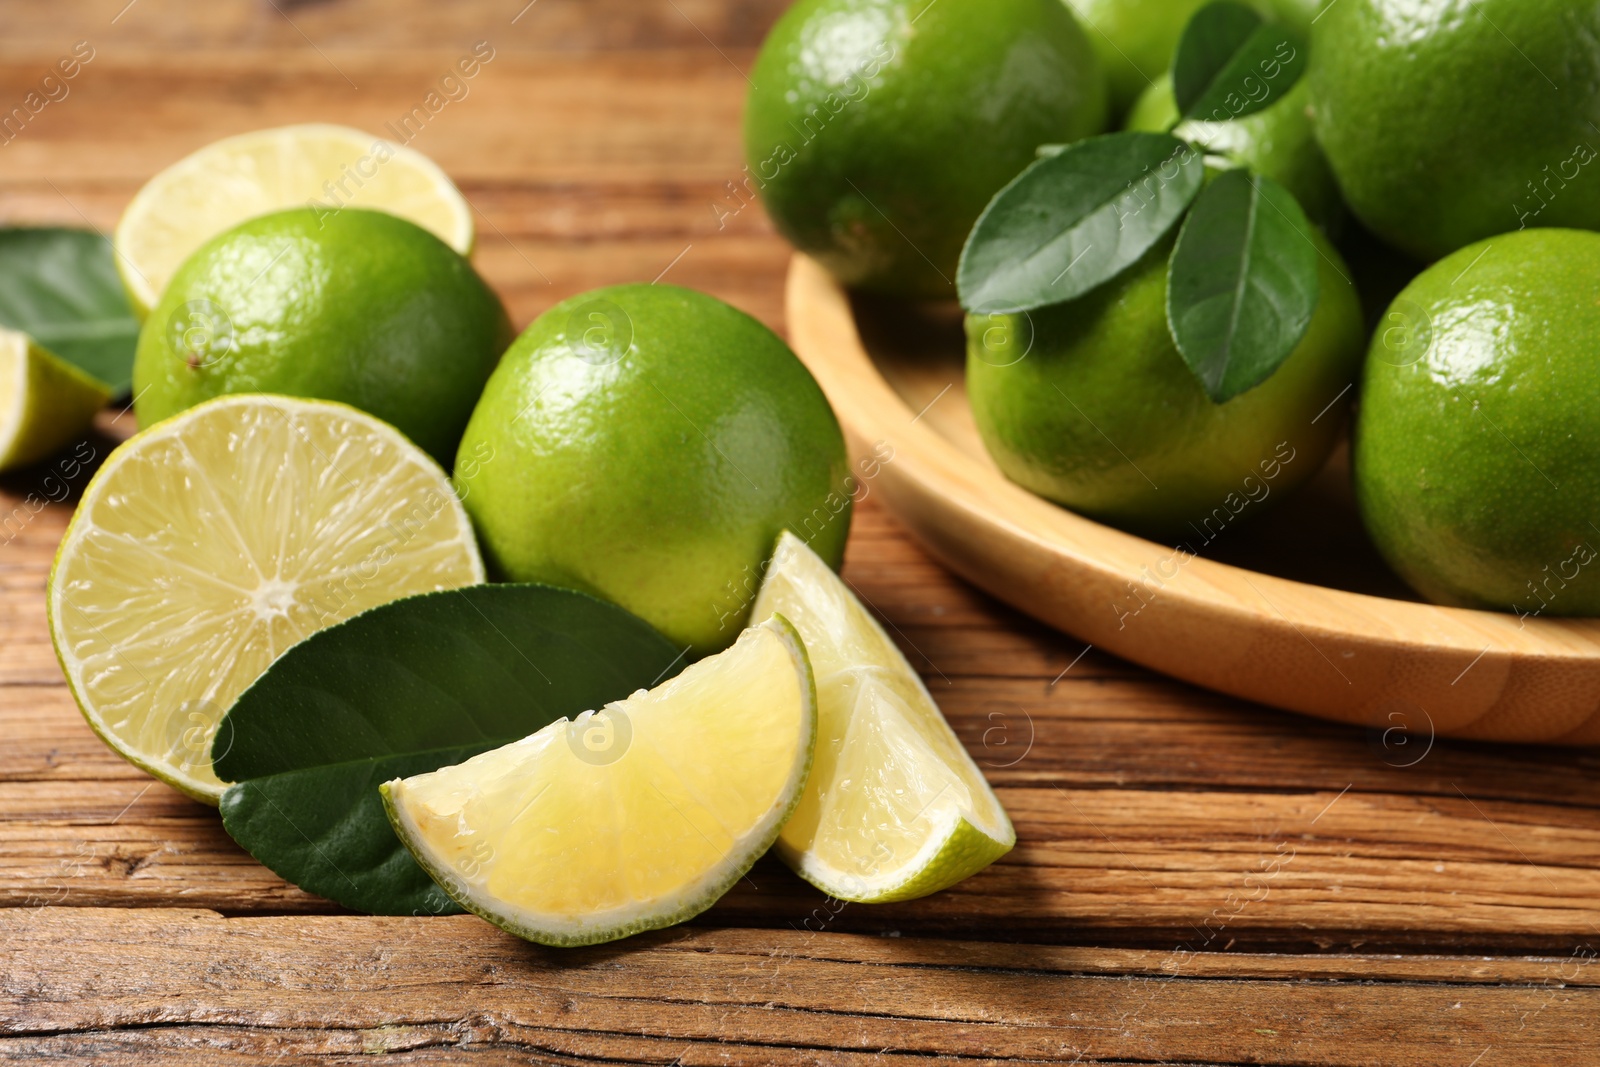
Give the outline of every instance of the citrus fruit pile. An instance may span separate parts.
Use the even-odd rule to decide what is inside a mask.
[[[1349,432],[1356,497],[1369,535],[1392,567],[1428,600],[1531,615],[1600,613],[1600,396],[1593,371],[1600,239],[1600,8],[1558,0],[1066,0],[1080,33],[1062,24],[1060,0],[927,6],[894,0],[800,0],[763,47],[745,125],[749,174],[781,232],[850,287],[922,298],[955,292],[967,314],[967,391],[978,432],[996,465],[1011,481],[1075,511],[1199,554],[1312,478]]]
[[[1006,813],[906,661],[837,575],[850,525],[853,486],[840,427],[817,384],[782,340],[754,319],[705,294],[666,285],[621,285],[576,296],[545,311],[515,341],[505,307],[467,259],[474,237],[467,202],[433,162],[352,129],[314,124],[246,134],[207,147],[156,175],[129,204],[111,247],[73,235],[31,230],[0,258],[70,260],[92,298],[72,306],[58,270],[33,272],[33,304],[0,305],[0,460],[15,466],[47,457],[81,434],[109,398],[130,392],[141,430],[107,456],[87,485],[56,556],[47,591],[50,634],[72,693],[94,732],[126,759],[221,813],[225,827],[251,853],[288,879],[355,909],[399,914],[472,910],[522,937],[555,945],[591,944],[682,921],[714,903],[772,846],[800,874],[843,900],[893,901],[933,893],[987,867],[1016,841]],[[119,336],[118,349],[72,350],[73,331]],[[1088,57],[1066,9],[1044,23]]]

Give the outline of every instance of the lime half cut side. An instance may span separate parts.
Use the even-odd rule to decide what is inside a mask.
[[[1015,832],[1003,807],[904,656],[840,578],[801,539],[786,531],[780,538],[754,607],[756,614],[780,612],[797,627],[811,657],[819,692],[819,735],[815,767],[797,810],[777,841],[777,851],[796,872],[836,898],[866,903],[911,899],[943,889],[983,869],[1015,846]]]
[[[285,649],[315,631],[398,597],[480,583],[485,574],[469,522],[442,469],[388,424],[342,404],[246,393],[215,399],[148,428],[116,449],[88,485],[56,556],[46,596],[52,639],[69,686],[92,728],[121,756],[196,798],[215,805],[225,787],[211,770],[213,734],[236,697]]]
[[[598,943],[681,922],[710,907],[769,848],[804,788],[816,738],[815,691],[804,647],[791,625],[778,616],[745,631],[731,648],[692,665],[670,681],[571,720],[561,719],[528,737],[454,766],[381,786],[393,825],[420,863],[455,900],[489,921],[527,940],[561,947]]]
[[[433,233],[462,256],[471,251],[475,234],[470,207],[446,174],[423,154],[356,129],[330,124],[303,124],[242,133],[205,146],[155,175],[132,199],[113,235],[117,264],[137,315],[146,316],[179,266],[207,240],[251,218],[290,208],[310,207],[331,212],[347,207],[381,210],[404,218]]]

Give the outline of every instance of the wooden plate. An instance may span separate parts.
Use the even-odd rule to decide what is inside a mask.
[[[1600,743],[1600,619],[1565,620],[1440,607],[1417,602],[1383,565],[1359,528],[1341,455],[1298,495],[1196,556],[1112,529],[1047,502],[1006,480],[989,459],[970,416],[964,388],[960,321],[954,311],[920,310],[853,300],[818,264],[796,255],[788,277],[787,312],[791,341],[831,399],[857,459],[855,495],[879,493],[899,520],[937,558],[972,583],[1038,619],[1129,660],[1193,683],[1264,704],[1376,729],[1380,738],[1417,742],[1435,735],[1517,742]]]

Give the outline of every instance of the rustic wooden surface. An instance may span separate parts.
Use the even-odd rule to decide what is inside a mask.
[[[1423,722],[1395,734],[1338,727],[1214,696],[1139,670],[1025,620],[943,572],[914,546],[870,493],[859,514],[845,572],[902,643],[1014,814],[1021,843],[1005,861],[952,892],[880,909],[829,902],[770,861],[694,925],[600,949],[555,953],[525,945],[472,918],[351,917],[275,878],[229,842],[213,813],[139,774],[95,741],[63,688],[44,630],[42,583],[70,508],[43,467],[0,480],[0,1061],[281,1063],[390,1062],[868,1063],[936,1060],[1220,1064],[1594,1064],[1600,1042],[1600,759],[1588,752],[1431,742]],[[480,264],[522,323],[561,297],[598,284],[658,277],[713,291],[780,328],[787,251],[758,210],[724,198],[741,165],[737,130],[751,52],[782,0],[517,0],[444,4],[355,2],[180,5],[174,0],[36,5],[6,0],[0,50],[0,110],[21,99],[77,40],[90,40],[96,57],[0,154],[0,218],[109,227],[144,177],[189,150],[231,132],[289,121],[334,120],[377,129],[410,109],[474,41],[491,40],[497,56],[413,143],[454,174],[480,215]],[[112,437],[132,419],[105,416]]]

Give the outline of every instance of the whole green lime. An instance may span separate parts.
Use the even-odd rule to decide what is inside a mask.
[[[1309,87],[1303,77],[1278,100],[1259,111],[1234,120],[1219,121],[1190,120],[1180,123],[1169,71],[1141,95],[1128,118],[1127,129],[1160,132],[1171,130],[1176,136],[1280,183],[1294,195],[1311,219],[1329,230],[1336,230],[1343,216],[1343,202],[1329,165],[1315,139],[1309,108]]]
[[[346,402],[393,424],[447,467],[478,396],[512,334],[503,305],[465,259],[426,230],[388,213],[347,208],[339,211],[296,209],[255,218],[206,242],[179,268],[141,330],[133,372],[137,416],[146,426],[223,393],[263,392]]]
[[[1452,254],[1422,273],[1397,297],[1380,324],[1367,359],[1353,452],[1355,488],[1366,526],[1386,559],[1419,593],[1436,602],[1534,614],[1600,615],[1600,367],[1594,356],[1600,341],[1600,233],[1569,230],[1532,229],[1485,240]]]
[[[1338,0],[1314,26],[1309,72],[1318,136],[1352,210],[1376,235],[1428,262],[1483,237],[1528,227],[1600,227],[1600,136],[1600,5],[1548,0]]]
[[[1167,327],[1165,304],[1171,238],[1155,247],[1128,272],[1075,301],[1020,315],[969,315],[967,385],[976,422],[987,449],[1005,475],[1029,490],[1087,515],[1141,533],[1183,541],[1195,551],[1242,516],[1250,517],[1315,474],[1339,437],[1348,390],[1359,367],[1364,337],[1358,300],[1333,248],[1320,233],[1310,233],[1318,247],[1321,296],[1307,333],[1290,357],[1262,384],[1218,405],[1210,399],[1177,350]]]
[[[705,294],[672,286],[624,285],[573,297],[544,313],[514,342],[488,384],[461,442],[455,478],[493,570],[512,580],[542,582],[582,590],[619,604],[701,655],[731,644],[746,623],[766,562],[781,531],[791,529],[837,569],[848,533],[853,493],[841,430],[817,383],[781,339],[756,320]]]
[[[953,295],[957,261],[968,231],[992,196],[1033,160],[1038,145],[1073,141],[1103,130],[1106,119],[1106,82],[1092,48],[1063,0],[996,0],[932,3],[922,0],[799,0],[773,28],[754,66],[745,122],[748,185],[759,191],[768,213],[784,236],[850,286],[895,295],[938,298]]]

